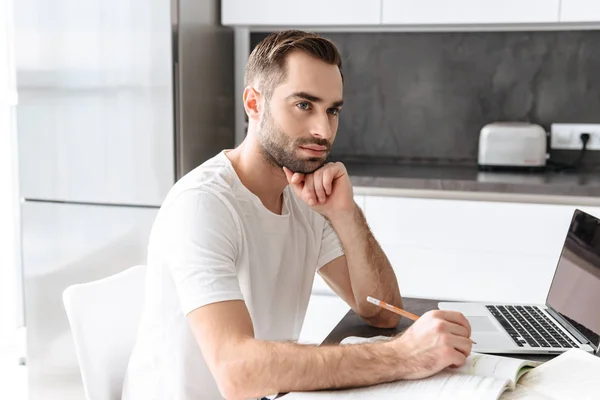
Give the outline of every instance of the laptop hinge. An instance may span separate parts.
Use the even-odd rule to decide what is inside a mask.
[[[591,343],[589,339],[588,339],[583,335],[564,318],[557,312],[552,309],[551,307],[547,306],[546,311],[550,314],[570,333],[582,343],[590,345],[596,352],[599,349]]]

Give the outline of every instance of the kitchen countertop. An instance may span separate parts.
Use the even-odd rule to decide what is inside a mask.
[[[588,197],[600,197],[600,170],[591,170],[579,172],[497,172],[479,171],[476,166],[415,165],[385,163],[363,162],[344,162],[354,187],[409,189],[443,191],[479,192],[542,195]]]

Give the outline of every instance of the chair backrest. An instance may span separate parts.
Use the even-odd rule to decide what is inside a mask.
[[[70,286],[63,293],[63,300],[72,333],[86,396],[88,400],[109,400],[120,399],[125,375],[130,355],[135,342],[144,299],[145,265],[137,265],[119,273],[100,280]]]

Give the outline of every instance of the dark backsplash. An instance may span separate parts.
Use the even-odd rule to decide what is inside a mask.
[[[344,95],[345,104],[332,154],[335,159],[373,159],[421,163],[476,164],[478,137],[481,127],[492,121],[525,121],[540,124],[549,131],[551,122],[600,123],[600,31],[569,31],[564,32],[372,33],[326,33],[322,34],[334,41],[342,53],[345,80]],[[589,152],[585,164],[600,164],[600,152]],[[556,154],[557,158],[570,159],[577,152],[562,151]],[[251,43],[252,47],[267,34],[252,34]]]

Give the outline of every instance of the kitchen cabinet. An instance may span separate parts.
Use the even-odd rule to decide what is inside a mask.
[[[542,23],[558,22],[560,0],[506,0],[502,1],[490,0],[423,0],[419,1],[407,0],[382,0],[382,24],[395,25],[420,24],[457,24]]]
[[[386,253],[396,272],[404,296],[477,301],[544,302],[546,293],[550,284],[575,205],[559,205],[393,197],[365,196],[366,217],[374,235]],[[600,217],[600,207],[578,207],[584,210]]]
[[[298,342],[305,344],[320,344],[331,331],[350,309],[348,305],[338,296],[322,295],[315,295],[313,294],[310,299],[305,319]]]
[[[221,23],[226,26],[246,28],[253,30],[270,30],[290,28],[337,28],[341,31],[351,31],[355,28],[368,27],[384,31],[390,26],[404,30],[427,30],[426,26],[434,26],[436,30],[445,27],[480,27],[493,26],[501,30],[524,26],[534,31],[538,25],[546,28],[550,23],[558,28],[564,23],[581,22],[600,22],[600,3],[594,0],[507,0],[503,1],[487,0],[424,0],[420,1],[404,0],[338,0],[293,2],[289,0],[223,0],[221,10]]]
[[[355,194],[354,199],[356,203],[363,211],[364,213],[365,207],[365,196],[363,195],[356,195]]]
[[[329,0],[325,1],[315,0],[306,0],[301,2],[286,0],[256,0],[252,1],[242,0],[222,0],[222,25],[257,26],[325,26],[348,25],[375,25],[380,23],[381,0]]]
[[[354,197],[360,203],[370,228],[394,268],[403,296],[421,298],[435,298],[446,300],[534,303],[544,303],[548,289],[551,283],[574,209],[578,208],[600,217],[600,207],[574,204],[550,204],[471,200],[423,198],[361,194]],[[313,285],[313,296],[336,296],[318,274]]]
[[[600,22],[600,2],[596,0],[561,0],[560,19],[561,22]]]

